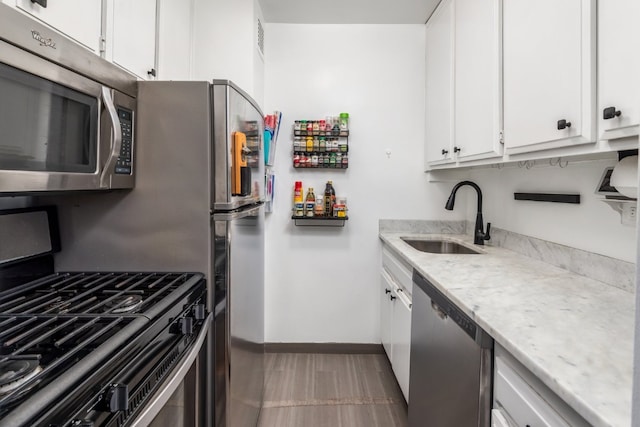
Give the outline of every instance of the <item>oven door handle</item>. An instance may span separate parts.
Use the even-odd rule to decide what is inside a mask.
[[[110,179],[112,175],[121,150],[122,142],[122,131],[121,126],[110,89],[104,86],[102,88],[102,98],[103,104],[108,114],[107,115],[109,119],[113,133],[111,149],[108,160],[104,165],[100,178],[100,188],[110,188],[111,184]]]
[[[174,370],[170,377],[164,383],[161,389],[145,406],[142,412],[133,422],[130,426],[137,427],[142,427],[150,424],[162,409],[186,376],[199,353],[212,323],[213,314],[209,313],[197,338],[191,349],[178,366]]]

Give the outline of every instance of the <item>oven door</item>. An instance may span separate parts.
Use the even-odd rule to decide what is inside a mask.
[[[170,377],[165,380],[161,388],[149,401],[140,414],[130,425],[134,427],[199,427],[205,425],[205,377],[206,351],[207,347],[205,342],[212,322],[213,315],[209,314],[199,332],[196,340],[180,363],[172,372]]]
[[[135,99],[123,94],[5,42],[0,41],[0,146],[0,193],[28,193],[52,191],[87,190],[118,188],[129,188],[133,186],[132,160],[133,126],[135,110]]]

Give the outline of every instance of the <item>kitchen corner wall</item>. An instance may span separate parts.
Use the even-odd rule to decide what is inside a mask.
[[[578,162],[570,161],[566,168],[551,167],[547,161],[540,160],[530,169],[512,166],[501,169],[492,168],[474,169],[469,172],[467,177],[479,185],[483,193],[483,212],[484,220],[499,228],[580,249],[635,263],[636,259],[636,227],[622,225],[620,214],[600,200],[603,196],[596,195],[595,192],[605,168],[616,164],[616,159]],[[514,192],[577,193],[581,194],[581,204],[568,204],[514,200]],[[475,192],[467,191],[467,219],[472,222],[475,217]]]
[[[463,219],[466,210],[450,213],[443,209],[449,187],[428,183],[428,177],[423,173],[424,115],[424,25],[323,25],[267,24],[265,34],[265,111],[282,110],[283,119],[276,155],[276,195],[273,213],[267,214],[266,243],[266,341],[271,342],[312,342],[379,343],[380,242],[378,238],[378,220],[382,218],[419,219]],[[302,170],[292,168],[292,126],[295,119],[319,119],[342,112],[350,113],[349,166],[347,170]],[[309,186],[313,186],[317,195],[322,194],[327,180],[333,180],[337,195],[348,197],[349,219],[344,228],[295,227],[290,219],[294,182],[303,181],[305,194]]]

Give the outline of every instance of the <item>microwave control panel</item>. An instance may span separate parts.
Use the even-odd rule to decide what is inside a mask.
[[[122,142],[119,156],[115,168],[115,174],[131,174],[132,170],[132,155],[133,123],[132,118],[133,114],[132,111],[119,107],[117,111],[121,127],[122,135]]]

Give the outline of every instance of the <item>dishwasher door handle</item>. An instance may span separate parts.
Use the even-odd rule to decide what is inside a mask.
[[[432,300],[431,301],[431,306],[434,311],[436,311],[437,315],[443,320],[445,320],[448,316],[438,305],[437,303]]]

